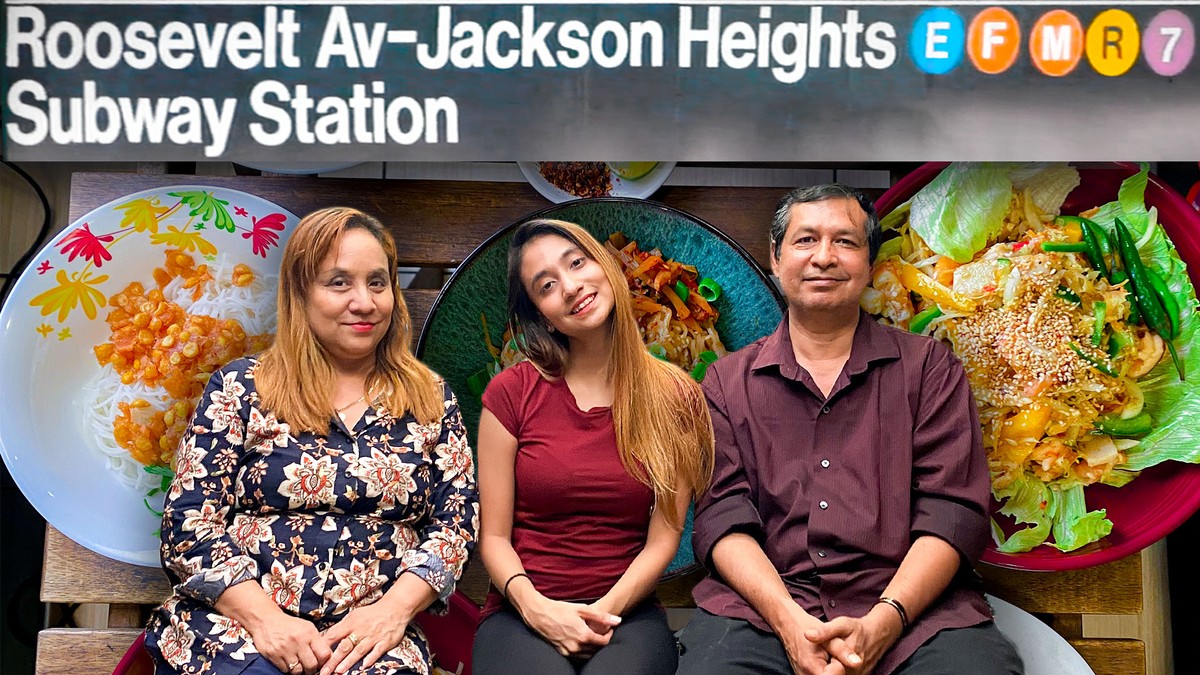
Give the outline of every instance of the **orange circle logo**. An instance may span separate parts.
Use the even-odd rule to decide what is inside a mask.
[[[1039,18],[1032,30],[1030,41],[1030,55],[1035,67],[1045,75],[1055,77],[1067,75],[1076,67],[1082,56],[1084,45],[1084,34],[1082,26],[1077,17],[1069,12],[1060,9],[1051,11]]]
[[[1003,7],[989,7],[981,12],[972,20],[968,32],[967,52],[972,63],[980,71],[987,74],[998,74],[1004,72],[1015,63],[1020,47],[1020,27],[1014,15]]]

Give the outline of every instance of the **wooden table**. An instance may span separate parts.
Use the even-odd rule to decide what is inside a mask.
[[[394,232],[400,249],[400,266],[454,267],[491,233],[549,204],[529,186],[521,183],[333,179],[300,177],[206,177],[128,174],[75,174],[71,184],[70,222],[112,199],[150,188],[186,183],[233,188],[255,194],[300,215],[330,205],[354,206],[377,216]],[[98,603],[108,606],[106,621],[98,628],[49,628],[38,635],[37,674],[108,674],[137,634],[149,607],[161,602],[170,592],[162,571],[114,562],[76,545],[52,527],[48,532],[41,598],[48,603]],[[1085,615],[1123,615],[1138,618],[1149,603],[1161,610],[1161,602],[1147,603],[1144,581],[1148,567],[1144,553],[1096,568],[1068,573],[1026,573],[981,566],[989,592],[1034,613],[1046,615],[1047,621],[1077,647],[1098,674],[1128,675],[1148,672],[1146,645],[1139,639],[1085,638]],[[740,242],[761,265],[768,267],[768,225],[781,189],[744,187],[667,187],[656,194],[656,199],[710,222]],[[697,574],[665,583],[659,591],[666,606],[691,607],[690,587],[698,580]],[[438,291],[410,290],[405,293],[413,318],[415,334],[419,334]],[[487,593],[487,580],[481,564],[471,565],[459,587],[479,603]],[[1169,622],[1169,611],[1148,619],[1152,622]]]

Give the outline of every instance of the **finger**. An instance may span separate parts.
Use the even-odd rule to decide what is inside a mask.
[[[355,645],[350,653],[335,670],[336,673],[345,673],[356,663],[360,661],[369,653],[372,645],[367,644],[369,639],[360,639],[357,645]]]
[[[612,627],[618,625],[621,621],[621,617],[589,606],[582,606],[577,609],[580,616],[586,621],[592,621]]]
[[[853,627],[851,623],[842,616],[819,626],[805,630],[804,634],[805,638],[811,642],[818,643],[824,643],[836,637],[845,637],[849,635]]]
[[[376,644],[365,658],[363,662],[363,668],[370,668],[392,648],[385,641],[381,641],[376,643]]]
[[[318,635],[311,640],[309,645],[320,665],[324,664],[328,661],[332,654],[332,650],[323,636]]]
[[[297,656],[300,662],[301,672],[311,675],[317,673],[320,667],[320,662],[309,645],[302,645]]]
[[[836,658],[832,660],[820,671],[821,675],[846,675],[846,667]]]
[[[837,661],[847,668],[853,669],[862,665],[862,657],[843,639],[839,637],[831,639],[827,644],[826,648],[829,653]]]
[[[336,642],[336,645],[321,671],[321,675],[330,675],[335,672],[336,668],[348,657],[353,650],[354,646],[352,642],[348,639],[343,638]]]

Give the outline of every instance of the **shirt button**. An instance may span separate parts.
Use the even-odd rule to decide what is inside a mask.
[[[823,459],[820,463],[823,468],[828,468],[830,465],[830,461],[827,459]]]
[[[817,553],[818,557],[823,558],[827,557],[826,556],[826,553],[823,551],[818,551]]]
[[[823,500],[819,502],[819,508],[823,510],[828,508],[828,503]]]
[[[830,413],[831,409],[829,406],[826,406],[822,408],[822,414],[826,414]]]
[[[836,600],[832,599],[829,602],[829,606],[834,609],[837,605]]]

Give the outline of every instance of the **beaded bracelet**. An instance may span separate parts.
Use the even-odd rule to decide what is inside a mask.
[[[529,575],[523,572],[512,575],[508,579],[503,586],[502,595],[506,600],[508,597],[508,588],[512,581],[520,577],[523,577],[529,579]]]
[[[902,630],[906,630],[909,626],[909,620],[907,612],[903,605],[897,600],[893,598],[884,596],[885,597],[880,597],[876,604],[886,604],[894,608],[899,615],[902,623]]]

